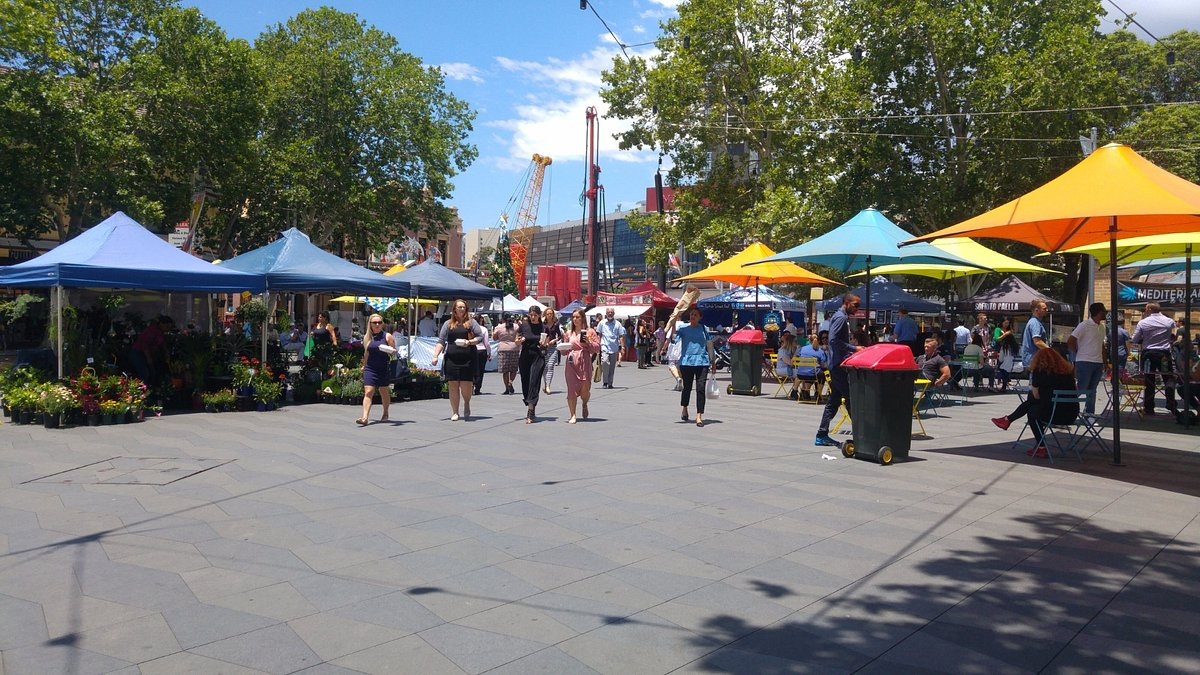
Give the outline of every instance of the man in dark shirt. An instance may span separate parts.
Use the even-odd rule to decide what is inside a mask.
[[[848,356],[861,348],[850,343],[849,317],[858,309],[860,302],[859,296],[847,293],[843,298],[842,306],[829,321],[829,345],[831,356],[829,364],[830,376],[830,392],[815,439],[815,446],[839,446],[837,442],[829,436],[830,423],[845,399],[848,407],[848,376],[840,365]]]
[[[922,370],[923,377],[931,381],[931,387],[942,387],[951,379],[951,369],[947,361],[938,352],[938,341],[934,338],[927,338],[924,343],[924,354],[917,359],[917,364]]]

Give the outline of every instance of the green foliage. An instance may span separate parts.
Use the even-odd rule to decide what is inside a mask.
[[[510,239],[506,231],[501,237],[495,250],[492,263],[492,275],[489,279],[489,283],[492,287],[517,297],[523,296],[517,289],[514,271],[510,253]]]
[[[46,298],[40,295],[36,295],[32,294],[23,294],[18,296],[12,300],[0,302],[0,321],[7,323],[12,323],[26,316],[29,312],[32,306],[39,304],[44,302]]]
[[[400,49],[393,37],[331,8],[307,10],[262,34],[254,43],[228,38],[213,21],[173,0],[7,0],[0,9],[0,89],[0,233],[27,242],[50,232],[63,240],[120,208],[153,229],[189,219],[193,194],[204,189],[217,217],[199,220],[204,245],[222,255],[267,243],[285,226],[296,223],[319,244],[358,251],[380,245],[406,229],[436,231],[450,221],[444,201],[452,192],[451,179],[475,159],[477,152],[467,139],[475,113],[446,90],[443,74]]]
[[[262,324],[266,319],[268,315],[268,309],[266,303],[260,299],[252,299],[239,305],[235,311],[235,320],[240,324],[249,323],[256,332],[261,330]]]

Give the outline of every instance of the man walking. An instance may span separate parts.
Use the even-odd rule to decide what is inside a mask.
[[[841,367],[842,362],[851,354],[861,348],[850,343],[849,317],[858,309],[860,302],[859,296],[849,293],[843,296],[842,306],[829,321],[829,341],[831,356],[829,364],[830,374],[830,392],[815,439],[815,446],[839,446],[837,442],[829,436],[830,423],[845,399],[848,407],[848,378],[846,373]]]
[[[1023,333],[1020,354],[1024,366],[1027,372],[1032,359],[1039,349],[1049,348],[1048,329],[1043,322],[1048,312],[1048,306],[1046,302],[1041,300],[1034,300],[1031,304],[1031,317],[1026,325]]]
[[[917,324],[908,314],[908,310],[903,308],[899,310],[900,318],[896,321],[894,329],[894,334],[896,342],[909,347],[915,357],[919,355],[921,351],[917,341],[919,332]]]
[[[1171,350],[1174,342],[1176,325],[1174,320],[1162,314],[1158,304],[1153,302],[1146,305],[1144,318],[1138,322],[1131,339],[1133,343],[1141,345],[1141,368],[1145,376],[1144,411],[1146,415],[1153,415],[1155,403],[1155,373],[1163,373],[1165,395],[1168,410],[1175,414],[1176,408],[1174,386],[1168,379],[1168,374],[1174,372],[1174,361]]]
[[[612,389],[616,365],[622,351],[626,330],[622,324],[615,319],[615,310],[609,307],[605,314],[605,320],[600,322],[598,331],[601,343],[602,383],[602,388]]]
[[[1106,309],[1103,303],[1092,303],[1088,310],[1089,316],[1075,328],[1068,339],[1068,348],[1075,356],[1076,377],[1078,389],[1088,392],[1084,411],[1090,415],[1095,414],[1096,391],[1104,373],[1106,358],[1104,347],[1104,322],[1106,318]]]

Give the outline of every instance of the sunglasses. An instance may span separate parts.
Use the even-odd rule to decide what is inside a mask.
[[[374,320],[369,322],[371,323],[369,324],[381,324],[384,322],[380,321],[376,321]]]

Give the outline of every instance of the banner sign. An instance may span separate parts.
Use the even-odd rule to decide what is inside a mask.
[[[654,301],[654,295],[650,293],[637,293],[615,294],[601,292],[597,294],[597,305],[652,305]]]
[[[1118,297],[1122,306],[1136,306],[1154,302],[1165,308],[1184,308],[1185,286],[1179,285],[1156,284],[1131,281],[1118,281]],[[1191,289],[1191,301],[1194,307],[1200,305],[1200,285],[1194,285]]]

